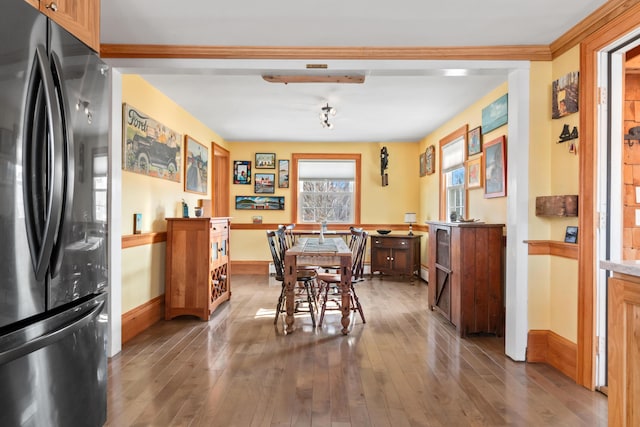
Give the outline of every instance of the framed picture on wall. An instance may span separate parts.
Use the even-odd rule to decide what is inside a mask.
[[[233,184],[251,184],[251,161],[234,161],[234,173]]]
[[[289,160],[280,159],[278,162],[278,188],[289,188]]]
[[[425,153],[421,153],[419,157],[419,176],[421,177],[426,175],[426,151]]]
[[[274,182],[275,178],[275,174],[271,173],[256,173],[255,176],[254,192],[258,194],[270,194],[274,193],[275,189],[275,184]]]
[[[502,197],[506,196],[506,137],[503,135],[485,144],[484,149],[484,167],[485,191],[484,198]]]
[[[483,135],[508,123],[508,94],[505,94],[490,104],[486,107],[482,109],[482,123],[481,128]]]
[[[235,196],[235,210],[284,210],[284,206],[285,201],[283,196]]]
[[[275,161],[276,159],[275,153],[255,153],[255,169],[275,169],[276,167]]]
[[[558,119],[567,115],[578,112],[579,108],[579,72],[575,71],[567,74],[552,82],[552,119]]]
[[[482,156],[478,156],[475,158],[471,159],[466,162],[466,180],[467,178],[466,187],[468,189],[479,188],[483,185],[482,162]]]
[[[482,152],[482,144],[481,125],[469,131],[468,134],[467,156],[469,157],[478,154]]]
[[[122,166],[123,170],[177,182],[180,182],[181,174],[182,135],[170,129],[165,125],[155,120],[136,108],[125,103],[123,107],[123,141]]]
[[[184,187],[185,191],[200,194],[207,194],[208,174],[208,163],[209,161],[208,148],[188,135],[185,135],[185,145],[186,149],[185,160],[185,176]]]
[[[564,242],[569,243],[577,243],[578,231],[578,227],[576,226],[567,226],[565,236]]]
[[[425,155],[426,173],[427,175],[432,174],[435,172],[435,145],[431,145],[426,148]]]

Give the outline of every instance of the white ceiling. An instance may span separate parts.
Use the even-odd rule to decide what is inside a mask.
[[[526,67],[526,63],[502,61],[398,61],[327,60],[319,58],[312,60],[152,60],[110,59],[109,63],[125,72],[139,74],[227,141],[414,141],[423,137],[506,80],[509,70]],[[101,43],[236,46],[343,46],[347,47],[537,45],[548,45],[603,4],[606,0],[450,0],[446,2],[425,0],[367,1],[363,0],[308,2],[297,0],[213,2],[209,0],[170,1],[166,0],[110,0],[101,2]],[[293,83],[287,85],[265,82],[261,74],[365,74],[365,84]],[[322,129],[319,118],[320,108],[328,102],[338,110],[333,129]],[[308,63],[328,64],[326,72],[305,70]]]

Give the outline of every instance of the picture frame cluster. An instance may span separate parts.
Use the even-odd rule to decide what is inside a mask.
[[[284,208],[284,196],[273,197],[261,195],[266,195],[275,194],[275,188],[289,188],[289,173],[290,163],[289,159],[277,159],[275,153],[257,152],[253,160],[233,160],[233,184],[248,185],[253,185],[253,193],[260,196],[236,196],[236,209],[244,210],[249,209],[255,209],[280,210]],[[252,171],[252,166],[255,171]]]

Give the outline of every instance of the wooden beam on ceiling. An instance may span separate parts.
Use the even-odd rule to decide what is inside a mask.
[[[364,83],[365,79],[365,75],[263,75],[262,78],[266,81],[272,83],[282,83],[286,84],[291,83]]]
[[[149,45],[103,44],[100,51],[102,58],[141,58],[220,59],[307,59],[311,60],[319,58],[328,59],[395,60],[518,60],[547,61],[551,60],[551,51],[548,45],[474,46],[430,47],[338,47],[280,46],[203,46],[181,45]]]

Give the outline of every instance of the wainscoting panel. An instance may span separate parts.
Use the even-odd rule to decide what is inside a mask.
[[[526,361],[532,363],[545,363],[553,367],[575,381],[576,381],[577,357],[577,345],[574,343],[549,330],[530,330],[528,336],[527,352]]]

